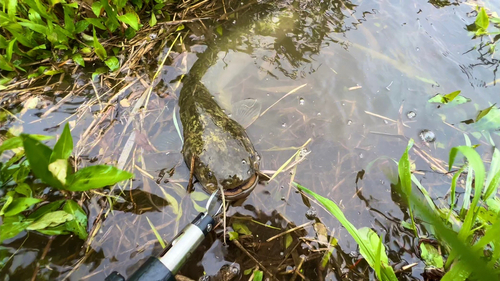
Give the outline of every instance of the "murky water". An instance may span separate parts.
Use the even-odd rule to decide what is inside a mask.
[[[268,184],[258,186],[246,201],[230,208],[231,222],[237,217],[250,216],[260,222],[284,229],[277,230],[246,223],[259,243],[251,253],[274,269],[288,253],[280,243],[269,244],[265,240],[292,226],[306,224],[308,208],[289,182],[294,180],[339,204],[350,221],[357,227],[370,226],[384,237],[392,264],[420,262],[405,278],[420,280],[424,265],[414,256],[414,241],[410,232],[405,231],[398,222],[408,216],[391,185],[392,161],[379,158],[385,156],[399,160],[410,138],[415,139],[418,153],[411,156],[420,172],[416,175],[438,203],[449,188],[449,176],[443,175],[450,147],[464,144],[464,132],[470,135],[474,142],[484,144],[479,149],[482,154],[489,154],[488,132],[493,143],[499,144],[498,129],[479,124],[466,125],[460,121],[476,118],[478,110],[500,102],[495,72],[499,62],[480,49],[481,39],[473,39],[465,27],[475,21],[474,3],[439,1],[299,1],[273,6],[262,4],[223,31],[218,62],[203,76],[203,82],[229,114],[237,110],[233,105],[244,99],[256,99],[262,106],[261,115],[246,129],[262,159],[261,169],[276,170],[309,139],[306,159]],[[164,66],[150,96],[145,89],[149,82],[148,75],[130,77],[114,86],[97,85],[99,100],[90,86],[83,92],[72,91],[72,96],[60,102],[64,95],[47,88],[47,97],[40,106],[4,123],[2,130],[21,125],[27,133],[52,134],[61,133],[63,121],[74,121],[75,152],[85,162],[112,163],[135,171],[136,179],[131,186],[122,186],[121,199],[109,214],[105,199],[93,195],[86,202],[91,230],[97,230],[85,246],[78,238],[59,237],[52,241],[46,255],[41,259],[48,239],[33,233],[5,241],[0,250],[3,261],[13,255],[0,274],[14,280],[30,280],[39,261],[37,280],[101,280],[115,269],[128,275],[149,255],[158,253],[160,248],[147,218],[167,242],[197,214],[196,205],[203,206],[203,198],[191,197],[185,192],[189,172],[180,154],[182,143],[175,127],[178,116],[177,99],[182,85],[176,82],[205,48],[203,40],[186,40],[187,56],[176,54],[172,66]],[[318,258],[304,264],[304,274],[311,280],[367,279],[366,264],[345,271],[345,267],[357,263],[358,257],[355,243],[337,221],[316,205],[317,215],[340,242],[326,271],[318,271]],[[244,270],[254,266],[239,250],[211,237],[181,272],[191,278],[198,278],[203,271],[212,275],[224,264],[238,261]],[[453,107],[427,103],[428,99],[439,93],[446,94],[458,90],[472,101]],[[486,7],[500,12],[499,3],[488,1]],[[434,141],[424,142],[419,135],[433,133]],[[302,235],[315,238],[315,231],[309,226]],[[107,108],[105,103],[118,93],[118,98]],[[57,88],[69,92],[72,84]],[[291,275],[283,275],[281,280],[288,280]],[[78,78],[83,86],[88,80]],[[42,117],[52,107],[54,112]],[[76,109],[84,103],[84,110]]]

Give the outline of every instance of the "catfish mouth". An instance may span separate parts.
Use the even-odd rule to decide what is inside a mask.
[[[254,173],[248,180],[237,187],[230,189],[228,189],[224,190],[224,195],[227,201],[228,200],[236,200],[248,196],[251,191],[256,187],[258,182],[258,178],[259,178],[257,173]]]

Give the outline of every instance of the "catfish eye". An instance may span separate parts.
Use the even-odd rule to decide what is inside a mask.
[[[207,174],[207,175],[210,179],[213,175],[213,172],[209,171]]]

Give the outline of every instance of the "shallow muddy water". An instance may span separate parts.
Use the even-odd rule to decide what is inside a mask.
[[[481,146],[478,151],[487,157],[492,143],[499,144],[498,128],[486,122],[467,125],[461,121],[475,118],[479,110],[500,102],[499,86],[495,84],[498,61],[479,47],[482,39],[473,39],[466,29],[475,19],[475,2],[421,1],[375,1],[309,1],[256,6],[254,15],[247,15],[222,32],[218,62],[208,70],[202,81],[228,114],[251,114],[238,106],[243,99],[255,99],[261,106],[260,115],[248,126],[247,131],[261,157],[261,170],[276,170],[310,139],[305,151],[309,152],[303,161],[267,184],[259,185],[247,199],[231,207],[228,214],[232,222],[238,217],[247,216],[280,229],[267,228],[251,222],[246,223],[259,245],[251,252],[268,267],[275,268],[288,254],[281,240],[273,244],[264,241],[288,228],[310,222],[306,214],[309,209],[289,182],[294,180],[339,204],[347,218],[357,227],[369,226],[384,238],[391,264],[418,263],[410,272],[401,276],[402,280],[422,280],[423,264],[415,255],[415,241],[411,233],[400,226],[400,221],[408,218],[408,213],[391,186],[395,167],[387,157],[399,160],[410,138],[415,139],[418,153],[409,155],[419,171],[416,175],[439,205],[448,189],[450,178],[446,174],[449,148],[465,144],[464,133]],[[82,197],[89,215],[89,229],[97,229],[88,243],[66,236],[54,238],[46,254],[47,237],[32,233],[5,241],[0,250],[1,258],[13,256],[0,273],[10,280],[30,280],[39,260],[39,280],[101,280],[113,270],[129,275],[148,256],[159,252],[161,248],[147,219],[154,225],[164,240],[170,241],[181,228],[195,217],[206,198],[200,194],[191,197],[184,191],[190,174],[180,154],[182,143],[176,129],[179,120],[177,100],[182,84],[177,82],[206,48],[203,40],[192,37],[185,42],[188,53],[173,52],[173,65],[164,66],[150,95],[145,91],[152,75],[135,75],[108,86],[95,82],[95,88],[102,97],[98,100],[92,86],[61,100],[66,94],[55,91],[73,87],[73,81],[46,92],[37,109],[32,109],[3,124],[2,131],[20,125],[25,133],[60,135],[62,122],[71,121],[77,154],[84,163],[108,163],[133,171],[136,177],[132,184],[113,189],[121,198],[104,220],[99,219],[109,210],[101,196]],[[358,262],[357,246],[340,223],[313,202],[317,216],[339,243],[326,270],[318,271],[318,258],[305,263],[303,273],[310,280],[374,279],[363,264],[350,270],[345,268]],[[243,271],[255,265],[234,246],[226,246],[212,235],[180,273],[196,280],[203,272],[214,275],[222,265],[237,261]],[[460,105],[441,105],[427,102],[435,94],[447,94],[458,90],[471,101]],[[435,140],[427,143],[419,137],[424,129],[434,133]],[[301,235],[314,239],[316,235],[310,224]],[[485,6],[500,13],[500,4],[486,0]],[[75,80],[81,86],[89,82],[84,74]],[[278,275],[281,280],[289,280],[291,275]],[[144,65],[147,71],[155,71],[154,66]],[[118,99],[110,99],[118,92]],[[109,100],[112,108],[105,108]]]

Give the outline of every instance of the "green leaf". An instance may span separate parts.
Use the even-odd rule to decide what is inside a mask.
[[[251,235],[252,233],[248,228],[246,225],[239,221],[235,221],[232,225],[233,229],[240,234],[247,235]]]
[[[74,215],[70,214],[63,210],[59,210],[61,211],[56,211],[48,213],[44,215],[39,219],[31,224],[25,229],[29,230],[36,230],[48,228],[57,226],[66,222],[74,219]]]
[[[500,24],[500,18],[496,17],[490,17],[490,21],[497,24]]]
[[[75,34],[74,13],[75,15],[74,10],[78,8],[76,6],[76,8],[71,7],[67,4],[65,4],[63,5],[64,15],[64,27],[71,35]],[[77,3],[75,2],[71,4],[75,4],[77,5]]]
[[[50,5],[51,7],[55,6],[55,5],[60,3],[62,1],[60,0],[49,0],[51,4]]]
[[[461,91],[457,91],[443,96],[442,94],[438,94],[428,100],[429,103],[436,103],[445,104],[452,103],[453,105],[457,105],[466,103],[470,101],[470,100],[462,96],[458,96],[459,92]]]
[[[135,36],[137,32],[132,28],[130,27],[126,29],[125,33],[125,37],[130,40],[131,39]]]
[[[223,34],[223,30],[221,25],[219,25],[218,27],[217,25],[216,31],[221,37]]]
[[[375,258],[372,264],[367,258],[367,261],[374,270],[378,276],[383,276],[381,272],[381,267],[391,268],[390,267],[388,262],[388,258],[385,252],[385,248],[380,238],[371,228],[364,227],[360,229],[359,228],[358,232],[365,245],[373,251],[375,251]],[[360,252],[363,257],[369,256],[369,253],[364,252],[364,248],[360,247]]]
[[[117,18],[122,22],[130,26],[135,30],[137,31],[139,28],[139,19],[136,14],[132,13],[126,13],[126,14],[118,16]]]
[[[370,265],[374,265],[376,260],[377,251],[368,245],[366,243],[363,237],[354,226],[347,219],[340,208],[332,201],[319,195],[304,187],[294,182],[292,183],[300,190],[312,196],[332,214],[336,217],[339,221],[346,229],[360,247],[360,252],[365,253],[364,257]],[[392,268],[382,265],[380,271],[382,276],[378,276],[379,280],[384,280],[396,281],[398,280]]]
[[[20,198],[15,198],[8,206],[8,207],[5,211],[3,208],[1,212],[0,210],[0,215],[9,216],[13,216],[18,214],[24,211],[33,205],[43,200],[37,198],[23,197],[18,197]]]
[[[55,178],[56,178],[64,185],[66,184],[66,180],[68,173],[68,169],[69,165],[68,160],[64,159],[58,159],[53,162],[49,164],[48,169],[52,174]]]
[[[76,22],[75,27],[75,31],[74,31],[76,34],[81,33],[87,29],[87,28],[91,23],[90,21],[86,20],[83,20]]]
[[[125,6],[127,2],[127,0],[113,0],[113,4],[115,4],[117,9],[119,10],[117,11],[121,11]],[[134,5],[136,4],[133,1]],[[143,7],[138,8],[140,9]]]
[[[408,152],[411,148],[413,144],[413,139],[410,139],[410,140],[404,153],[400,159],[399,161],[398,168],[398,174],[399,172],[402,188],[402,190],[406,197],[407,199],[411,192],[412,187],[411,180],[411,170],[410,166],[411,166],[409,159]]]
[[[33,48],[26,53],[30,56],[38,56],[36,55],[42,52],[39,50],[44,50],[46,49],[46,45],[44,43]],[[40,66],[38,69],[44,68],[45,70],[47,67]]]
[[[62,235],[69,234],[69,232],[66,228],[66,225],[60,224],[62,225],[60,225],[53,227],[48,227],[44,229],[37,229],[36,231],[46,235],[51,235],[49,236],[56,235]]]
[[[262,281],[263,279],[263,271],[258,270],[254,270],[253,275],[253,279],[251,280],[256,281]]]
[[[203,201],[207,200],[210,196],[203,192],[195,191],[191,193],[190,192],[190,196],[192,200],[197,201]]]
[[[93,2],[91,8],[92,10],[97,17],[100,17],[101,11],[102,7],[103,8],[101,3],[99,2]]]
[[[11,65],[5,58],[4,56],[0,54],[0,69],[8,71],[13,71],[14,69]]]
[[[92,53],[92,50],[90,48],[86,47],[82,48],[79,50],[84,54],[88,54]]]
[[[109,17],[105,20],[105,24],[110,31],[113,32],[119,27],[120,27],[120,22],[117,20],[116,15],[113,17]]]
[[[18,137],[13,137],[6,140],[0,146],[0,155],[3,151],[10,150],[17,148],[22,147],[23,144],[22,139],[20,136],[16,136]],[[29,136],[36,140],[42,141],[51,139],[54,137],[42,135],[35,135],[33,134]]]
[[[18,193],[23,195],[27,197],[31,197],[32,195],[32,191],[29,185],[25,183],[19,183],[15,188],[14,190]]]
[[[243,274],[246,275],[248,275],[252,273],[253,269],[254,268],[248,268],[250,269],[246,269]]]
[[[474,123],[472,125],[475,130],[479,132],[484,130],[489,131],[499,130],[500,128],[500,110],[498,107],[494,107],[490,109],[488,113],[483,116],[479,121],[480,122]]]
[[[53,149],[53,151],[51,155],[50,160],[51,163],[58,159],[62,159],[67,160],[71,155],[73,148],[73,140],[71,134],[70,128],[69,127],[69,123],[66,123],[66,124],[60,137],[56,143]]]
[[[71,2],[73,3],[63,4],[64,7],[68,7],[76,9],[78,9],[78,3],[76,2]]]
[[[466,146],[458,146],[460,147],[455,147],[450,150],[449,161],[449,169],[451,170],[452,166],[459,151],[467,158],[470,167],[474,170],[475,176],[475,188],[474,197],[469,210],[467,214],[462,227],[459,232],[459,237],[463,242],[470,235],[470,231],[473,225],[477,212],[476,207],[478,203],[481,196],[484,182],[485,174],[485,170],[484,165],[479,155],[473,148]]]
[[[455,91],[451,93],[445,95],[444,98],[448,101],[446,102],[450,102],[454,100],[461,92],[460,90],[456,91]]]
[[[488,28],[489,24],[489,18],[483,6],[480,10],[475,21],[475,25],[480,28],[485,30]]]
[[[6,140],[0,145],[0,154],[7,150],[9,150],[21,147],[22,145],[22,141],[21,137],[17,136],[18,137],[13,137]]]
[[[108,68],[106,67],[100,67],[98,68],[97,68],[95,72],[92,73],[92,80],[96,80],[94,79],[99,76],[101,74],[107,73],[108,72]]]
[[[48,147],[32,137],[31,135],[21,134],[21,138],[22,138],[26,156],[29,162],[31,168],[36,177],[37,177],[47,184],[48,184],[55,188],[59,189],[64,188],[60,181],[55,178],[48,168],[49,164],[50,156],[52,154],[52,150]]]
[[[22,185],[27,178],[29,174],[31,171],[28,161],[24,161],[24,159],[18,166],[17,170],[12,174],[14,181],[19,185],[17,186]],[[25,195],[28,197],[32,197],[31,194],[29,195]]]
[[[290,233],[287,233],[285,236],[285,249],[288,249],[292,243],[293,242],[293,238]]]
[[[166,245],[164,241],[153,224],[151,222],[147,216],[146,218],[150,226],[158,241],[164,250],[166,247]]]
[[[0,211],[0,216],[4,214],[7,210],[12,202],[13,202],[14,198],[15,191],[10,191],[6,193],[4,197],[5,197],[5,202]]]
[[[115,56],[110,56],[105,62],[106,64],[112,72],[113,71],[118,70],[120,68],[120,64],[118,60]]]
[[[6,49],[8,45],[8,41],[5,37],[0,34],[0,49]]]
[[[97,55],[100,59],[104,61],[107,57],[107,55],[106,51],[100,43],[97,38],[96,33],[94,28],[93,30],[94,46],[94,50]]]
[[[29,219],[32,221],[36,220],[40,218],[46,214],[54,211],[59,209],[61,205],[66,201],[64,200],[58,200],[44,205],[38,208],[32,213],[28,216],[28,220]]]
[[[69,177],[68,186],[67,190],[72,191],[85,191],[93,189],[101,188],[107,186],[113,185],[121,181],[133,178],[133,174],[119,169],[111,166],[101,165],[97,165],[95,166],[85,167]]]
[[[490,199],[488,198],[493,197],[493,195],[497,193],[500,183],[500,171],[498,171],[496,175],[493,177],[488,186],[483,196],[484,200]]]
[[[28,28],[45,36],[48,36],[48,29],[46,26],[29,22],[18,22],[20,25]]]
[[[489,107],[483,110],[480,110],[480,111],[477,116],[475,120],[475,122],[477,122],[487,115],[492,109],[494,106],[495,108],[495,104],[494,104]]]
[[[151,18],[149,22],[149,24],[152,28],[153,27],[156,25],[157,21],[156,17],[153,11],[151,14]]]
[[[85,67],[85,62],[81,54],[79,53],[77,53],[73,55],[72,58],[75,63],[83,67]]]
[[[4,3],[7,2],[7,11],[9,18],[14,19],[16,15],[17,0],[8,0],[1,5],[5,5]]]
[[[86,240],[88,236],[87,229],[86,231],[88,220],[86,214],[79,204],[72,200],[68,200],[64,205],[63,210],[70,214],[74,215],[74,219],[65,223],[66,229],[76,234],[81,240]]]
[[[100,19],[92,18],[85,18],[86,21],[96,27],[103,30],[106,30],[106,28],[102,23]],[[78,29],[78,22],[77,24],[77,31]],[[83,28],[83,26],[79,27],[82,28]]]
[[[12,238],[16,236],[21,232],[25,230],[27,226],[31,224],[33,222],[30,220],[24,220],[24,217],[19,215],[19,216],[8,217],[4,217],[3,220],[2,224],[0,224],[0,242],[1,244],[4,240]]]
[[[239,236],[239,234],[235,231],[230,231],[229,233],[228,231],[229,239],[230,241],[237,240],[238,240]]]
[[[12,59],[13,49],[15,42],[16,44],[17,39],[13,38],[15,39],[10,40],[7,47],[6,52],[6,59],[9,63]]]
[[[424,242],[420,244],[421,256],[427,266],[433,267],[441,269],[444,266],[443,259],[439,252],[433,245]]]
[[[425,221],[435,229],[435,233],[439,236],[439,241],[445,242],[453,251],[455,256],[459,256],[461,265],[457,269],[456,265],[452,266],[450,271],[446,273],[445,277],[443,277],[442,281],[449,280],[457,281],[458,280],[463,280],[463,278],[458,279],[457,276],[464,276],[464,273],[453,276],[451,279],[448,274],[457,273],[453,271],[458,270],[463,271],[464,269],[470,272],[474,271],[482,275],[481,279],[476,280],[494,280],[498,279],[492,266],[490,265],[486,265],[485,260],[478,255],[470,246],[470,242],[465,242],[460,239],[454,231],[445,225],[440,217],[434,213],[426,206],[416,198],[411,197],[412,203],[419,212],[421,219]],[[448,260],[451,259],[450,264],[454,260],[452,257],[448,257]],[[468,278],[466,274],[464,278]]]
[[[62,70],[49,70],[44,72],[43,74],[46,75],[51,76],[59,74],[64,72],[64,70],[60,69]]]
[[[413,226],[412,224],[405,221],[400,221],[401,225],[405,228],[411,230],[413,230]]]
[[[207,211],[206,208],[201,206],[196,203],[196,201],[192,200],[193,206],[196,211],[201,212],[205,212]]]
[[[49,67],[44,66],[40,66],[35,72],[28,75],[28,78],[34,78],[38,77],[44,73],[44,71]]]

